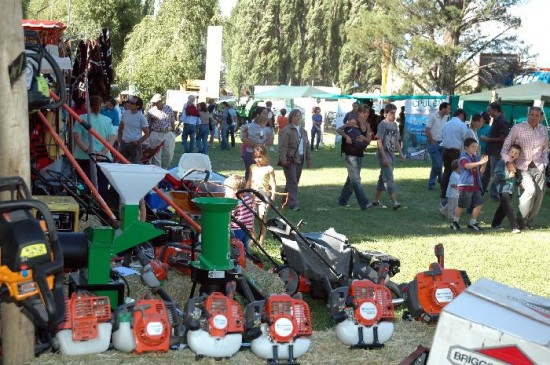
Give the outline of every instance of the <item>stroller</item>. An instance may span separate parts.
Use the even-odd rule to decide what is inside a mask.
[[[282,214],[268,197],[252,189],[244,189],[239,192],[246,192],[251,193],[266,203],[277,216],[267,220],[266,225],[267,230],[281,243],[281,258],[285,265],[297,273],[301,282],[305,284],[300,286],[301,291],[309,291],[311,296],[315,298],[328,299],[332,290],[347,285],[353,280],[367,279],[377,284],[380,280],[381,264],[387,265],[387,274],[385,284],[390,290],[394,298],[401,298],[401,293],[397,284],[388,279],[400,272],[400,259],[382,252],[372,250],[360,251],[349,243],[346,236],[337,232],[332,228],[323,232],[301,233],[298,228],[302,222],[295,226]]]

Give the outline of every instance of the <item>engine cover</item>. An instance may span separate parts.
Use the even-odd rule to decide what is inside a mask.
[[[155,351],[162,352],[168,351],[170,344],[171,326],[165,304],[162,300],[156,299],[144,299],[137,302],[134,308],[133,316],[134,320],[133,330],[136,343],[135,353],[139,353]]]
[[[443,308],[457,296],[465,290],[469,281],[466,273],[462,271],[454,269],[442,269],[436,262],[430,266],[432,270],[422,273],[417,274],[414,280],[408,284],[403,290],[403,298],[409,312],[413,318],[430,323],[436,322]]]

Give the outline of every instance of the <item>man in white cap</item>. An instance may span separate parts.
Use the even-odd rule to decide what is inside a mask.
[[[162,96],[159,94],[155,94],[151,100],[152,107],[147,111],[146,116],[150,129],[149,143],[151,147],[156,147],[164,142],[160,150],[151,158],[151,164],[159,166],[165,169],[169,169],[174,154],[175,142],[174,124],[175,118],[174,113],[171,107],[164,104]]]

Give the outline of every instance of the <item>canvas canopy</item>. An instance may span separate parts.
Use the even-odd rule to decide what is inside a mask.
[[[531,104],[535,101],[550,101],[550,84],[538,81],[530,83],[512,86],[511,87],[495,89],[495,91],[500,102],[527,103]],[[478,93],[463,96],[459,97],[461,101],[468,101],[489,102],[493,95],[493,91],[486,91]]]
[[[308,86],[292,86],[283,85],[258,93],[254,95],[254,99],[292,99],[297,98],[310,97],[324,95],[331,95],[323,91],[314,87]]]

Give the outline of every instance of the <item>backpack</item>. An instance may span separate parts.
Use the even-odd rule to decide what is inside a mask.
[[[344,139],[342,139],[341,146],[341,154],[344,154],[354,156],[362,157],[364,149],[368,146],[368,143],[366,142],[357,141],[357,138],[362,135],[361,130],[355,127],[349,127],[344,129],[344,131],[352,140],[351,144],[346,143]]]

